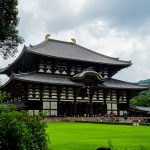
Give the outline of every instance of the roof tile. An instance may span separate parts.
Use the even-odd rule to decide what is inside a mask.
[[[120,60],[117,58],[110,57],[93,51],[83,47],[76,44],[74,44],[70,42],[61,41],[50,39],[51,40],[46,40],[43,42],[39,44],[34,46],[30,45],[29,47],[25,47],[25,48],[27,51],[43,55],[60,58],[67,59],[76,60],[92,62],[97,63],[108,64],[119,65],[123,65],[127,66],[131,65],[131,62],[129,61],[124,61]]]

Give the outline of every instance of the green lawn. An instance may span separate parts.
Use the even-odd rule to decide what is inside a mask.
[[[47,134],[48,132],[49,138],[50,136],[52,150],[96,150],[97,147],[103,146],[107,146],[109,142],[107,141],[112,141],[109,143],[112,143],[114,147],[120,150],[124,148],[128,148],[129,150],[138,148],[136,147],[144,146],[144,149],[141,150],[149,150],[150,148],[150,127],[142,126],[137,127],[137,126],[114,125],[109,125],[81,123],[48,123]]]

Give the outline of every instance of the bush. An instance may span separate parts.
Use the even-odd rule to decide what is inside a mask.
[[[0,91],[0,104],[6,100],[10,97],[10,94],[5,91]]]
[[[13,150],[47,150],[49,149],[48,144],[49,146],[49,140],[46,134],[45,127],[46,129],[46,124],[43,120],[43,116],[39,115],[38,116],[30,115],[26,112],[18,112],[13,109],[15,108],[11,106],[1,105],[0,106],[0,149]]]

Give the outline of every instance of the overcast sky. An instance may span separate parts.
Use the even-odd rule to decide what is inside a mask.
[[[69,41],[74,36],[77,40],[77,44],[81,45],[85,47],[103,54],[115,57],[118,57],[123,60],[131,60],[133,64],[132,66],[119,72],[115,77],[116,78],[123,80],[135,82],[144,79],[150,78],[150,7],[150,0],[20,0],[18,5],[19,11],[20,22],[19,27],[20,34],[25,40],[25,45],[36,44],[44,40],[44,36],[48,33],[51,34],[51,38]],[[5,61],[1,59],[1,67],[15,59]],[[21,51],[22,47],[21,45],[19,49]]]

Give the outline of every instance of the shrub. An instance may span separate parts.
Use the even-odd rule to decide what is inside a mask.
[[[10,94],[5,91],[0,91],[0,104],[4,101],[8,99],[10,96]]]
[[[20,112],[15,111],[13,106],[0,105],[0,149],[15,150],[47,150],[49,149],[48,144],[49,146],[49,140],[46,134],[45,127],[46,129],[46,124],[43,120],[43,116],[39,115],[37,116],[33,115],[33,116],[24,111]]]

